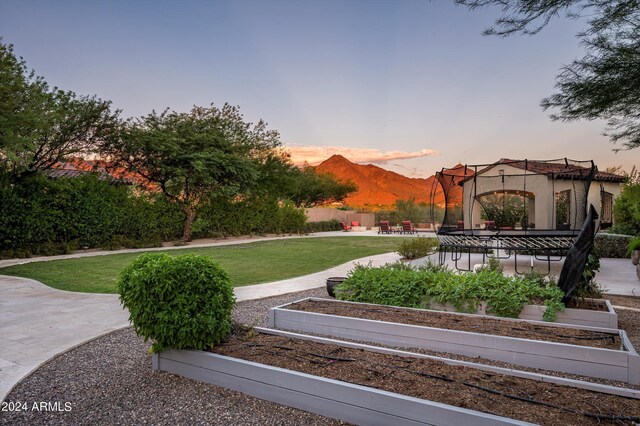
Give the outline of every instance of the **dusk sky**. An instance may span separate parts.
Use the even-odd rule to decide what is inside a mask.
[[[547,159],[552,158],[594,159],[599,167],[640,165],[640,149],[614,153],[601,121],[568,123],[552,122],[538,103],[552,93],[558,69],[584,53],[575,36],[584,23],[560,18],[536,36],[489,37],[480,35],[501,12],[496,8],[470,11],[447,0],[275,1],[58,1],[0,0],[0,33],[4,42],[14,44],[15,52],[52,85],[113,101],[126,118],[168,108],[186,112],[191,106],[228,103],[239,105],[247,121],[267,120],[298,161],[305,158],[313,162],[339,152],[353,161],[371,162],[409,176],[429,176],[444,166],[493,162],[501,158]]]

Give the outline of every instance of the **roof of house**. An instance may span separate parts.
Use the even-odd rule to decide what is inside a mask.
[[[129,185],[134,183],[132,180],[122,175],[118,175],[106,168],[105,165],[98,161],[86,160],[76,157],[68,159],[70,161],[61,161],[57,163],[50,169],[44,172],[48,177],[55,178],[72,178],[89,174],[95,174],[100,180]]]
[[[591,167],[595,167],[592,162],[579,162],[590,166],[579,165],[567,159],[545,161],[529,160],[514,160],[504,158],[478,171],[477,174],[479,175],[499,165],[507,165],[534,173],[562,179],[573,179],[584,180],[588,179],[591,171]],[[625,182],[625,177],[613,173],[597,171],[592,180],[596,181]],[[473,175],[463,180],[460,184],[473,178]]]

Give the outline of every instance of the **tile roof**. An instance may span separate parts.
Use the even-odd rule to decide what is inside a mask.
[[[546,175],[558,179],[569,179],[588,180],[593,162],[587,161],[576,161],[564,159],[546,161],[528,160],[516,160],[503,158],[493,164],[487,165],[477,172],[479,175],[499,165],[507,165],[538,174]],[[626,177],[615,174],[598,170],[592,180],[597,181],[624,182]],[[470,176],[463,180],[460,184],[473,178]]]
[[[507,164],[514,167],[540,174],[551,175],[561,179],[573,179],[577,178],[581,180],[586,180],[589,176],[591,169],[589,166],[584,166],[569,162],[571,160],[567,160],[563,163],[529,160],[519,160],[501,159],[496,164]],[[601,181],[624,182],[626,177],[607,172],[597,171],[593,179],[596,181]],[[590,162],[580,162],[586,164]]]

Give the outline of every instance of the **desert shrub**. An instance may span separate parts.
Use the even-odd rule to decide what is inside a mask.
[[[343,300],[417,308],[429,308],[432,303],[451,303],[459,312],[475,312],[483,301],[487,302],[487,310],[499,316],[517,317],[525,303],[546,304],[544,320],[554,321],[558,311],[563,309],[562,299],[563,293],[554,281],[541,276],[507,277],[495,270],[483,269],[476,273],[471,272],[458,274],[445,268],[431,265],[414,269],[407,266],[388,265],[378,268],[360,265],[350,272],[346,280],[335,289],[337,298]]]
[[[219,343],[231,333],[231,313],[235,303],[233,291],[228,274],[210,258],[205,256],[187,255],[173,257],[165,253],[148,253],[139,256],[121,272],[117,283],[117,287],[121,302],[130,313],[129,319],[138,335],[153,341],[152,351],[158,352],[168,348],[181,349],[205,349]]]
[[[627,258],[627,246],[633,237],[629,235],[624,235],[600,232],[596,234],[594,241],[594,249],[600,257],[607,258]]]
[[[498,258],[494,256],[490,255],[486,258],[488,259],[487,263],[480,268],[480,270],[484,270],[484,269],[501,273],[503,272],[504,268],[499,258]]]
[[[418,237],[416,238],[406,239],[399,243],[396,250],[397,253],[406,259],[415,259],[427,256],[434,253],[438,248],[438,240],[434,238]]]

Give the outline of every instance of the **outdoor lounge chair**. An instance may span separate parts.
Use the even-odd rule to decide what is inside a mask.
[[[343,222],[340,222],[341,227],[344,232],[350,231],[352,227]]]
[[[410,221],[402,221],[402,232],[412,234],[417,232],[415,228]]]
[[[382,233],[391,234],[392,232],[391,227],[390,229],[389,222],[387,221],[380,221],[380,227],[378,233],[378,234]]]

